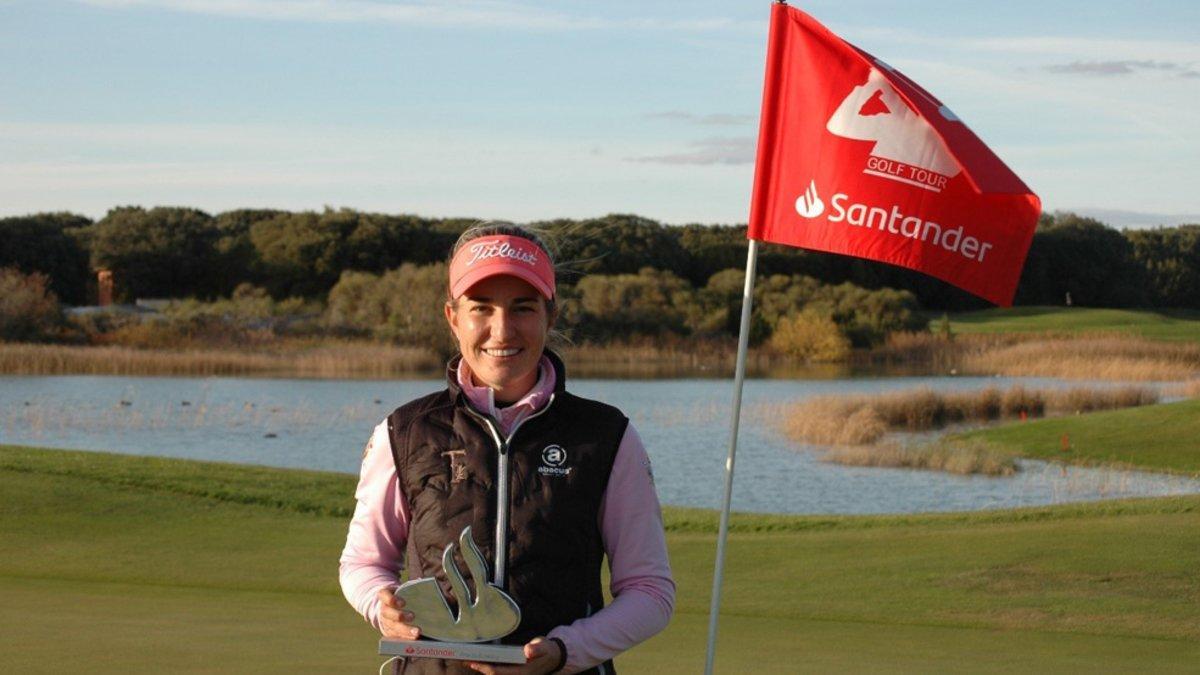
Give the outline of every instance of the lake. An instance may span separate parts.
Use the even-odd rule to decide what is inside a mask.
[[[0,443],[69,448],[357,473],[362,450],[374,426],[398,405],[441,387],[436,380],[390,381],[145,377],[0,377]],[[1043,378],[962,377],[871,377],[828,380],[746,380],[733,505],[739,511],[825,514],[900,513],[989,509],[1138,496],[1155,496],[1200,492],[1200,481],[1174,476],[1121,470],[1058,466],[1034,461],[1022,461],[1022,471],[1011,477],[957,476],[938,472],[841,466],[820,461],[818,452],[785,438],[776,426],[780,404],[816,395],[894,391],[925,386],[944,391],[1022,384],[1033,387],[1065,387],[1067,383]],[[579,379],[568,382],[573,393],[615,404],[627,413],[642,436],[653,461],[659,496],[665,504],[710,508],[720,507],[733,383],[725,379],[622,380]]]

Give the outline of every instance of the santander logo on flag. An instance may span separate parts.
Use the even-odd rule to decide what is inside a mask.
[[[801,196],[796,199],[796,209],[799,214],[806,218],[815,218],[824,213],[825,205],[818,195],[815,181],[811,181],[809,186]]]
[[[838,193],[832,197],[832,211],[827,218],[827,222],[878,230],[889,235],[909,238],[940,247],[949,252],[956,252],[967,259],[982,263],[989,250],[994,248],[994,244],[963,233],[964,227],[947,228],[942,224],[906,214],[893,205],[890,211],[881,207],[852,202],[848,194]],[[814,180],[802,195],[796,201],[796,212],[805,219],[814,219],[825,214],[825,205],[818,195]]]
[[[781,2],[773,5],[754,189],[748,234],[751,238],[880,261],[927,273],[1000,305],[1010,305],[1040,211],[1040,200],[949,108],[901,72],[839,38],[808,15]]]

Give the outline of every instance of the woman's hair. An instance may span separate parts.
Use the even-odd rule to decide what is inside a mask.
[[[518,225],[507,221],[484,221],[470,227],[461,234],[451,249],[447,260],[448,264],[452,261],[456,253],[465,245],[471,241],[480,237],[503,235],[520,237],[530,241],[546,252],[552,267],[557,272],[554,251],[548,243],[549,237],[543,232],[531,227]],[[545,305],[548,316],[553,316],[557,308],[557,298],[545,299]],[[448,301],[453,308],[457,300],[451,296],[447,285]],[[556,330],[551,333],[556,334]]]

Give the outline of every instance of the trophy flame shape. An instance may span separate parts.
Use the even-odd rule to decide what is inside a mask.
[[[495,585],[488,583],[486,565],[483,557],[474,543],[469,525],[461,533],[457,544],[451,543],[445,548],[442,558],[442,565],[458,603],[458,613],[455,617],[435,578],[423,578],[406,582],[396,590],[395,596],[404,600],[406,608],[414,614],[412,624],[420,628],[422,636],[444,641],[463,642],[483,642],[502,637],[516,629],[520,621],[520,610],[515,601]],[[473,596],[453,557],[456,550],[460,552],[471,574],[475,591]]]

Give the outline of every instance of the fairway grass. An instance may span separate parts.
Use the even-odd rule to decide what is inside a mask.
[[[717,672],[1128,672],[1192,672],[1200,659],[1200,496],[971,513],[866,517],[736,515],[728,553]],[[382,659],[374,654],[376,635],[344,602],[336,585],[337,562],[353,502],[354,476],[0,446],[0,670],[7,672],[374,672]],[[698,672],[702,667],[717,517],[712,511],[667,509],[668,540],[679,593],[675,618],[666,632],[617,659],[622,673]]]
[[[960,313],[949,316],[952,333],[1042,333],[1065,334],[1096,333],[1124,333],[1160,340],[1200,342],[1200,312],[1185,310],[1161,311],[1091,308],[1028,306]],[[930,325],[937,325],[936,317]]]
[[[980,439],[1021,456],[1082,464],[1109,464],[1189,475],[1200,475],[1200,399],[1190,399],[1173,403],[1016,423],[960,434],[959,438]]]

